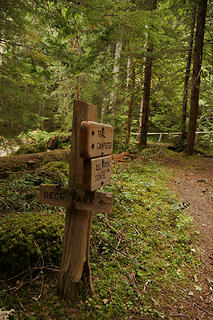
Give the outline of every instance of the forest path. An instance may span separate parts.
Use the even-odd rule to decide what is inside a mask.
[[[178,154],[176,158],[158,156],[158,160],[166,166],[172,168],[176,173],[169,187],[173,189],[178,196],[182,203],[183,201],[195,225],[195,229],[199,231],[200,233],[198,237],[198,245],[195,249],[198,253],[203,267],[198,267],[197,272],[194,276],[194,288],[191,288],[194,295],[189,295],[186,299],[177,305],[177,319],[204,320],[213,320],[213,158],[189,158],[179,157]]]

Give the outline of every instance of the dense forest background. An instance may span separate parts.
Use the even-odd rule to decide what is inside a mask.
[[[186,137],[189,116],[191,79],[193,64],[195,36],[198,7],[202,1],[188,0],[156,0],[145,1],[141,0],[103,1],[98,0],[90,1],[86,0],[34,1],[33,0],[0,1],[0,135],[6,138],[17,138],[20,134],[35,130],[44,138],[52,136],[57,132],[69,133],[72,127],[72,112],[74,99],[83,100],[98,106],[98,120],[113,125],[115,133],[115,144],[124,149],[128,147],[136,136],[131,133],[138,133],[143,125],[142,117],[144,108],[148,103],[148,128],[149,132],[182,132],[182,137]],[[213,5],[209,0],[207,6],[203,52],[202,68],[199,75],[201,77],[197,131],[213,131]],[[208,145],[211,140],[207,134],[201,137]],[[147,79],[147,69],[150,73]]]
[[[206,0],[0,0],[0,318],[61,320],[120,319],[151,320],[164,319],[213,319],[212,294],[213,287],[212,268],[212,254],[213,148],[213,1]],[[75,197],[75,187],[72,191],[69,182],[73,173],[81,175],[75,167],[74,155],[69,166],[72,129],[73,106],[76,99],[96,105],[98,110],[98,121],[112,125],[114,129],[114,151],[112,157],[112,171],[111,182],[100,191],[113,193],[112,213],[94,212],[92,222],[92,214],[73,208],[50,206],[39,201],[39,191],[41,185],[59,190],[69,186],[70,194]],[[66,269],[65,287],[58,283],[65,258],[62,250],[69,252],[64,242],[74,248],[77,241],[67,241],[69,235],[81,234],[81,230],[86,230],[87,239],[82,246],[87,252],[82,259],[84,266],[80,282],[73,281]],[[89,295],[88,288],[93,282],[84,282],[83,276],[93,279],[95,294]],[[73,221],[78,221],[80,227],[73,228]],[[166,143],[156,143],[160,137]],[[74,290],[63,289],[73,285]],[[192,157],[187,157],[195,152],[199,152]],[[79,292],[79,299],[73,303]],[[91,226],[91,246],[89,240]],[[8,158],[3,156],[12,152]]]

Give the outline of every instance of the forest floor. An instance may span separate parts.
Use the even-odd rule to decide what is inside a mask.
[[[194,277],[197,284],[197,290],[191,293],[185,301],[181,301],[176,307],[177,319],[184,319],[197,320],[206,319],[213,319],[213,229],[213,157],[209,158],[201,157],[196,159],[192,157],[188,159],[177,155],[177,157],[173,157],[157,156],[157,160],[162,163],[168,168],[175,170],[174,178],[169,187],[173,189],[178,196],[180,201],[184,202],[191,217],[192,217],[196,230],[199,230],[198,245],[195,249],[197,251],[203,266],[198,270]]]
[[[136,160],[141,164],[136,168],[140,168],[148,164],[148,167],[155,163],[159,164],[164,167],[170,172],[172,177],[168,179],[168,189],[172,190],[178,197],[179,201],[193,220],[195,234],[198,234],[196,242],[191,249],[199,259],[201,263],[196,269],[191,277],[194,280],[181,290],[177,286],[177,298],[174,304],[165,301],[166,296],[162,289],[159,299],[162,303],[158,305],[159,310],[166,316],[162,318],[175,320],[178,319],[183,320],[187,319],[194,320],[213,320],[213,234],[212,230],[213,222],[213,157],[200,157],[202,156],[187,157],[183,154],[167,150],[165,145],[150,146],[140,154],[132,154],[125,152],[117,154],[113,154],[113,161],[114,165],[122,163],[123,169]],[[16,174],[19,170],[31,173],[33,170],[37,169],[38,164],[48,161],[68,160],[68,152],[59,152],[46,153],[34,155],[23,155],[18,158],[10,157],[2,157],[0,160],[0,176],[4,179],[12,173]],[[162,317],[141,318],[129,316],[129,319],[160,319]],[[26,316],[30,319],[43,319],[40,317],[34,317]],[[144,287],[144,292],[146,291],[147,281]],[[116,228],[116,220],[112,220]],[[44,319],[51,319],[47,316],[42,318]],[[65,319],[65,316],[57,319]],[[27,307],[31,309],[31,304]],[[105,319],[108,319],[106,314]],[[99,284],[101,283],[99,278]]]

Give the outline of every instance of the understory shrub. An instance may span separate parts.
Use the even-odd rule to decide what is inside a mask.
[[[9,276],[7,275],[15,274],[27,268],[32,268],[36,266],[51,265],[56,265],[59,263],[61,255],[62,247],[64,224],[64,215],[63,213],[39,212],[30,212],[19,214],[6,216],[0,220],[0,269],[3,274]]]

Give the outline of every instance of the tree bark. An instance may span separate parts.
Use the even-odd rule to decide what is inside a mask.
[[[127,148],[129,146],[131,127],[132,119],[132,115],[135,103],[135,62],[133,57],[131,54],[130,59],[130,94],[128,110],[127,126],[126,143]]]
[[[143,110],[143,93],[141,96],[141,101],[139,111],[139,123],[137,139],[138,143],[140,142],[140,138],[142,122]],[[144,70],[146,62],[146,56],[144,56],[143,60],[142,73],[143,77],[141,81],[141,88],[142,94],[144,91]],[[145,34],[144,50],[145,50],[147,46],[148,35],[146,31]],[[145,25],[145,29],[147,29],[147,25]]]
[[[3,42],[0,41],[0,66],[2,66],[2,62],[3,50]]]
[[[144,92],[143,97],[142,116],[142,120],[141,124],[140,133],[139,147],[146,146],[147,144],[148,123],[149,115],[150,92],[151,77],[152,65],[152,57],[150,54],[154,53],[153,52],[153,45],[152,43],[148,49],[147,48],[147,53],[149,54],[146,59],[144,75]]]
[[[199,0],[198,7],[197,23],[195,39],[194,56],[193,70],[192,81],[191,95],[190,108],[190,114],[189,121],[188,136],[186,153],[189,155],[192,155],[194,151],[195,138],[199,103],[200,79],[200,75],[202,63],[203,46],[204,40],[205,24],[207,5],[207,0]]]
[[[122,42],[120,41],[119,40],[116,44],[114,60],[113,75],[113,86],[115,86],[116,85],[118,80],[120,67],[119,64],[119,60],[121,55],[122,47]],[[113,88],[111,92],[110,99],[110,110],[111,108],[113,115],[114,113],[114,107],[116,98],[116,94],[114,88]]]
[[[187,136],[186,131],[186,127],[187,107],[188,93],[189,83],[190,73],[192,54],[193,46],[194,32],[196,16],[196,2],[195,2],[193,7],[192,14],[192,21],[190,31],[190,36],[189,43],[188,54],[187,58],[185,75],[184,84],[184,91],[182,108],[182,112],[181,131],[181,141],[183,142],[186,138]]]
[[[144,89],[143,98],[142,117],[142,121],[140,130],[140,134],[139,147],[140,148],[147,145],[148,122],[149,118],[149,114],[150,96],[150,88],[152,72],[152,63],[153,59],[152,55],[153,51],[153,42],[152,44],[150,38],[148,35],[148,40],[147,55],[145,64],[144,77]],[[157,0],[151,0],[150,10],[155,10],[157,7]]]

